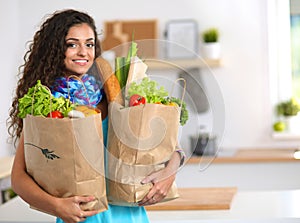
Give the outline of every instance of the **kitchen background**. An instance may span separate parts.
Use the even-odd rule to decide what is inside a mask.
[[[158,23],[158,32],[159,38],[164,39],[163,35],[168,21],[180,19],[193,19],[197,21],[199,30],[199,42],[201,32],[210,27],[217,27],[220,32],[221,54],[221,66],[209,69],[202,69],[201,74],[212,105],[217,104],[222,101],[224,107],[220,109],[222,120],[218,120],[221,127],[217,130],[219,146],[224,149],[247,148],[284,148],[299,147],[300,139],[295,140],[281,140],[272,138],[273,106],[277,96],[276,88],[273,84],[276,74],[275,64],[270,64],[271,57],[269,44],[273,37],[269,35],[270,13],[269,6],[273,4],[271,0],[193,0],[183,1],[179,0],[167,1],[153,0],[149,2],[134,0],[127,1],[65,0],[40,1],[36,0],[12,0],[8,1],[0,0],[1,53],[0,57],[1,65],[1,73],[0,92],[1,96],[0,117],[0,141],[1,145],[0,157],[12,154],[12,145],[7,143],[7,137],[6,120],[8,116],[8,110],[11,104],[12,93],[16,85],[18,68],[22,63],[27,41],[31,40],[40,23],[44,16],[58,10],[66,8],[73,8],[86,11],[94,18],[99,31],[104,28],[104,21],[116,20],[157,19]],[[189,135],[184,135],[188,130],[182,132],[182,147],[189,147]],[[202,114],[198,117],[204,125],[210,123],[212,117]],[[220,91],[222,97],[214,93],[216,85]],[[198,123],[188,129],[199,129]],[[214,87],[209,87],[212,80]],[[224,132],[221,125],[225,126]],[[201,49],[197,53],[201,54]]]

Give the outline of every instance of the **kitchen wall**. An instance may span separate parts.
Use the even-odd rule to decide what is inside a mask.
[[[0,157],[10,154],[12,150],[12,145],[6,143],[7,137],[6,122],[13,92],[16,85],[16,75],[24,54],[26,42],[32,39],[34,32],[38,29],[41,20],[45,15],[64,8],[74,8],[86,11],[95,18],[99,31],[103,28],[104,20],[127,19],[150,19],[157,18],[159,22],[159,31],[161,39],[166,22],[172,19],[192,18],[197,20],[200,31],[212,26],[220,28],[222,51],[222,67],[203,70],[201,74],[208,80],[207,76],[212,74],[213,80],[221,92],[225,111],[224,118],[217,120],[225,124],[225,132],[221,129],[218,136],[220,147],[228,149],[246,147],[255,148],[260,147],[294,147],[300,144],[300,140],[288,141],[281,141],[273,139],[271,135],[272,111],[270,89],[270,77],[268,65],[267,0],[193,0],[183,1],[179,0],[167,1],[153,0],[148,2],[135,0],[127,1],[107,1],[87,0],[83,1],[71,0],[54,0],[50,1],[28,0],[12,0],[8,1],[0,0],[1,54],[1,78],[0,87],[1,95],[0,118]],[[219,98],[214,97],[214,92],[207,83],[208,94],[212,97],[210,103],[214,104]],[[188,136],[184,134],[183,147],[189,147]],[[207,120],[205,114],[200,117],[204,124]]]

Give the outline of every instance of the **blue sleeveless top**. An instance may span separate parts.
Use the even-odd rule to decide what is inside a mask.
[[[85,223],[111,223],[115,222],[130,223],[149,223],[148,217],[144,207],[134,207],[120,206],[108,204],[108,210],[99,213],[93,216],[89,217],[88,216],[84,222]],[[103,134],[104,144],[106,149],[107,138],[108,122],[108,117],[106,117],[102,122]],[[58,218],[57,218],[56,222],[59,223],[63,223],[62,219]]]

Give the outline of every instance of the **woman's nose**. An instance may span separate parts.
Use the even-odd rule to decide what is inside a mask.
[[[85,46],[80,46],[78,52],[79,55],[84,56],[87,54],[87,50]]]

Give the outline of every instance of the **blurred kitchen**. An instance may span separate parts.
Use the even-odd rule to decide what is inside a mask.
[[[299,36],[295,39],[294,35],[300,35],[300,0],[211,0],[165,1],[153,0],[148,2],[133,0],[129,1],[65,0],[40,1],[36,0],[16,0],[4,1],[0,0],[0,19],[2,51],[0,60],[2,69],[0,119],[0,173],[0,190],[9,189],[9,175],[14,149],[7,139],[6,121],[17,79],[18,68],[23,62],[23,55],[27,48],[27,42],[31,40],[45,15],[61,9],[71,8],[86,11],[95,19],[103,49],[103,56],[113,64],[115,56],[121,54],[133,37],[138,43],[140,56],[148,66],[147,74],[169,86],[179,77],[185,78],[187,82],[185,98],[189,112],[189,121],[180,130],[180,144],[184,149],[188,158],[186,163],[177,176],[177,184],[185,194],[188,188],[208,189],[205,193],[201,190],[196,190],[195,194],[204,195],[210,194],[214,198],[226,197],[228,199],[213,201],[215,205],[205,209],[206,202],[197,202],[190,204],[196,214],[178,216],[168,210],[167,203],[156,208],[149,207],[149,217],[154,222],[169,222],[161,220],[171,213],[173,222],[189,222],[185,219],[197,220],[238,218],[242,219],[257,218],[300,218],[300,211],[295,209],[300,199],[300,180],[298,176],[300,169],[300,156],[297,152],[300,145],[300,128],[291,128],[300,124],[299,117],[290,123],[290,117],[279,111],[291,101],[297,103],[296,97],[300,97],[296,81],[300,82]],[[206,42],[217,46],[217,52],[207,53]],[[212,31],[206,35],[217,35],[217,39],[211,41],[203,35],[208,31]],[[252,197],[262,196],[260,203],[256,205]],[[0,204],[1,214],[1,203],[6,199],[7,193],[2,193]],[[231,216],[219,211],[232,209]],[[42,215],[41,221],[48,222],[52,219]],[[252,211],[242,211],[241,205],[247,209]],[[32,216],[41,217],[35,211]],[[174,93],[180,95],[183,91],[179,90]],[[296,115],[300,106],[296,104]],[[219,202],[225,205],[218,207]],[[181,209],[189,209],[183,207],[178,204]],[[166,212],[158,211],[165,208]],[[207,209],[214,210],[207,213]],[[211,188],[222,189],[217,191]]]

